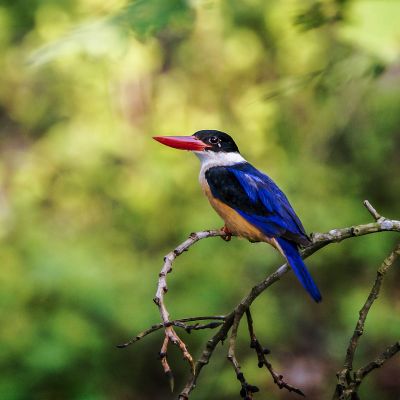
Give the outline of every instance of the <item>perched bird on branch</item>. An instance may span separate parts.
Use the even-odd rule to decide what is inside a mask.
[[[190,136],[159,136],[153,138],[163,144],[173,148],[192,151],[201,161],[201,168],[199,178],[203,190],[212,206],[225,222],[224,231],[228,237],[233,234],[247,239],[253,242],[266,242],[273,246],[283,255],[303,286],[317,303],[321,300],[321,295],[302,259],[298,249],[299,245],[304,246],[310,245],[310,241],[298,217],[291,206],[286,196],[272,180],[254,167],[242,157],[234,140],[226,133],[215,130],[201,130]]]

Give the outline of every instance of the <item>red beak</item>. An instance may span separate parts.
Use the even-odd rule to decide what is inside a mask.
[[[152,138],[167,146],[178,149],[194,151],[202,151],[211,146],[198,139],[194,136],[157,136]]]

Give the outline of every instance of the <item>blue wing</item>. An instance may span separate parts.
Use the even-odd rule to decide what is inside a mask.
[[[309,240],[301,223],[285,195],[273,181],[266,175],[262,173],[248,163],[242,163],[231,166],[210,168],[206,173],[206,178],[213,196],[217,198],[234,209],[249,222],[258,228],[266,235],[270,237],[282,237],[301,245],[305,245],[309,244]]]
[[[269,237],[276,238],[289,264],[303,286],[317,302],[321,301],[321,295],[315,283],[307,270],[298,250],[298,245],[306,245],[310,242],[300,221],[285,195],[271,179],[248,163],[242,163],[231,166],[210,168],[205,175],[213,196],[225,203],[239,213],[242,217]]]

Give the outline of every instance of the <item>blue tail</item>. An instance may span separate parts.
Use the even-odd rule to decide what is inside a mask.
[[[276,238],[285,255],[290,266],[299,280],[303,286],[308,292],[316,302],[320,302],[322,299],[320,292],[308,271],[300,255],[296,244],[295,243],[282,238]]]

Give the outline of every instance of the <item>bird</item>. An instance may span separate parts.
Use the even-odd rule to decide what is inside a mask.
[[[252,242],[264,242],[270,244],[282,254],[302,285],[316,302],[320,302],[322,298],[319,290],[309,272],[300,254],[299,247],[306,247],[312,243],[303,226],[284,193],[270,177],[257,169],[242,156],[235,142],[229,134],[218,130],[200,130],[189,136],[154,136],[153,139],[172,148],[191,151],[199,158],[201,163],[199,178],[200,184],[211,205],[223,220],[225,224],[222,228],[228,239],[233,235],[245,238]]]

